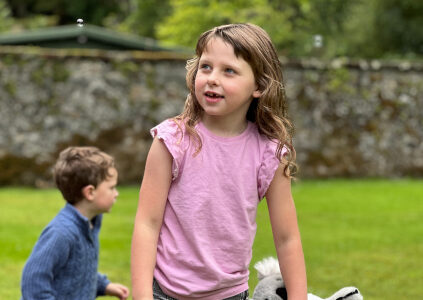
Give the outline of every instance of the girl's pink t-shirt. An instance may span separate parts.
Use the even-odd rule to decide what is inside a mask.
[[[166,120],[151,130],[151,135],[163,141],[173,158],[172,174],[173,179],[169,192],[157,248],[157,259],[154,275],[163,291],[167,294],[180,300],[189,299],[223,299],[240,293],[248,289],[249,265],[252,254],[252,247],[256,231],[256,213],[259,202],[264,196],[280,162],[275,155],[276,143],[261,135],[254,123],[249,122],[246,130],[237,137],[222,137],[214,135],[200,122],[196,127],[202,141],[202,150],[195,156],[196,144],[185,131],[182,123],[180,127],[172,120]]]

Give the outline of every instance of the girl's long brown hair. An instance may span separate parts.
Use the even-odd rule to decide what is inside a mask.
[[[296,154],[292,143],[293,127],[287,116],[287,108],[285,92],[283,83],[282,68],[274,46],[268,34],[261,27],[251,24],[230,24],[216,27],[203,33],[198,40],[196,47],[196,56],[187,62],[186,68],[187,72],[186,78],[187,86],[190,92],[187,97],[183,112],[174,119],[177,124],[183,122],[188,134],[193,137],[197,144],[196,154],[202,149],[201,139],[195,128],[203,113],[203,109],[199,104],[195,96],[195,80],[198,68],[199,60],[208,43],[211,39],[219,37],[232,46],[237,57],[241,56],[252,68],[258,88],[261,92],[260,98],[253,100],[247,113],[247,120],[255,123],[260,133],[272,140],[277,140],[276,157],[285,165],[284,175],[291,178],[298,168],[295,162]],[[282,155],[282,150],[285,146],[288,151],[287,155]]]

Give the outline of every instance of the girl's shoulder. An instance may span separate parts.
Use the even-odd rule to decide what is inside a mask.
[[[157,138],[163,142],[171,155],[173,159],[172,174],[172,178],[174,179],[178,177],[179,171],[182,165],[185,154],[190,145],[190,141],[183,121],[173,118],[171,119],[167,119],[151,129],[150,132],[153,138]]]
[[[173,136],[184,135],[185,131],[185,127],[183,122],[174,118],[170,118],[165,120],[151,129],[150,132],[153,138],[157,136],[159,138],[160,138],[164,135],[168,135]]]
[[[285,143],[277,138],[273,138],[269,137],[264,134],[260,133],[258,127],[253,123],[254,125],[255,133],[258,137],[259,142],[260,146],[263,151],[264,152],[260,152],[263,153],[264,157],[273,156],[278,157],[280,162],[281,161],[283,157],[288,155],[291,151],[289,146]]]
[[[279,142],[277,139],[274,139],[270,138],[264,134],[260,133],[258,128],[255,123],[251,123],[251,130],[252,134],[256,137],[257,143],[260,150],[260,152],[263,157],[263,158],[269,156],[275,156],[276,152]]]
[[[171,118],[162,122],[151,129],[150,133],[153,138],[157,138],[169,144],[185,148],[189,145],[189,135],[186,129],[186,127],[183,121],[175,118]]]

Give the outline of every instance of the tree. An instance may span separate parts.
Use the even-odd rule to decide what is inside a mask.
[[[99,25],[120,31],[157,39],[168,45],[193,47],[201,33],[215,26],[228,23],[254,23],[262,27],[268,32],[280,53],[290,57],[319,56],[329,58],[340,56],[372,58],[393,57],[413,57],[423,54],[423,1],[409,0],[160,0],[41,0],[0,0],[1,31],[19,28],[36,28],[64,24],[75,23],[78,18],[84,19],[85,23]],[[321,36],[324,43],[318,50],[313,43],[313,36]]]
[[[343,50],[341,54],[351,57],[374,58],[405,57],[412,58],[423,54],[423,18],[421,14],[423,10],[423,2],[410,0],[369,0],[365,1],[361,0],[356,3],[353,8],[350,16],[346,18],[343,33]]]
[[[121,31],[128,32],[140,35],[145,37],[156,38],[156,28],[159,23],[167,16],[171,13],[171,8],[169,0],[163,0],[159,1],[153,0],[130,0],[130,6],[129,13],[126,18],[125,17],[121,23],[114,27]],[[119,17],[115,15],[115,19],[119,19]]]
[[[66,0],[6,0],[11,10],[14,17],[18,19],[23,19],[31,17],[35,15],[39,15],[56,16],[58,24],[64,24],[75,23],[78,18],[82,18],[88,23],[97,25],[101,25],[104,18],[105,18],[110,14],[124,9],[127,5],[128,0],[74,0],[70,1]]]
[[[13,20],[11,16],[11,12],[9,7],[5,0],[0,0],[0,20],[2,20],[0,23],[0,32],[3,32],[8,30],[12,27],[13,23]]]
[[[378,49],[379,53],[384,53],[404,55],[417,54],[423,54],[423,2],[411,0],[376,0],[376,3],[374,12],[375,16],[374,21],[374,38],[378,45]]]
[[[289,56],[302,56],[313,55],[314,51],[313,44],[313,36],[317,34],[323,36],[325,43],[322,53],[328,55],[336,55],[339,47],[339,39],[343,37],[344,21],[357,0],[241,0],[234,1],[222,0],[185,0],[170,0],[172,12],[158,27],[158,38],[169,44],[193,47],[200,33],[215,26],[227,23],[249,22],[254,23],[262,27],[268,32],[280,53]]]
[[[170,4],[172,8],[172,14],[167,17],[158,27],[157,35],[160,40],[168,44],[193,47],[199,35],[206,30],[218,25],[229,23],[240,23],[249,22],[259,24],[273,36],[276,43],[282,46],[286,41],[292,41],[293,37],[291,29],[291,25],[288,21],[290,14],[290,10],[274,10],[268,4],[268,0],[239,0],[235,1],[223,0],[190,0],[186,1],[176,0],[170,0]]]

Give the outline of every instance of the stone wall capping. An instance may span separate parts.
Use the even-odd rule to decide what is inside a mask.
[[[97,58],[105,60],[132,60],[136,61],[149,60],[181,60],[185,61],[194,57],[194,52],[160,51],[120,51],[92,49],[52,49],[29,46],[0,46],[0,57],[6,55],[37,56],[62,59],[71,57],[88,58]],[[327,69],[344,67],[360,69],[366,70],[370,68],[374,70],[380,70],[387,69],[405,71],[423,71],[423,62],[420,61],[414,62],[407,60],[352,59],[345,57],[338,57],[330,60],[326,59],[312,58],[289,58],[282,56],[279,58],[283,66],[296,67],[301,67],[307,69]]]
[[[407,60],[390,60],[368,59],[352,59],[344,57],[340,57],[329,60],[313,58],[298,59],[298,58],[289,59],[285,57],[280,57],[280,60],[283,66],[308,69],[316,69],[321,70],[341,68],[344,67],[352,69],[356,69],[367,70],[371,69],[376,71],[385,70],[414,71],[423,71],[423,62],[414,62]]]
[[[54,59],[77,58],[90,58],[101,59],[106,61],[115,60],[131,60],[135,61],[150,60],[186,60],[193,57],[192,53],[169,51],[117,51],[111,50],[89,49],[53,49],[29,46],[0,46],[0,56],[9,55],[14,55],[37,56]]]

